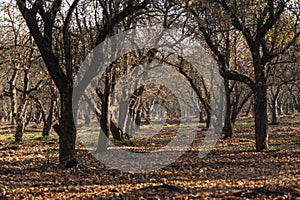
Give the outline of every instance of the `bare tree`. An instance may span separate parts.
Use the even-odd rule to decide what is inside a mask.
[[[58,0],[47,2],[37,0],[33,2],[25,0],[17,0],[17,4],[39,49],[45,63],[46,67],[58,90],[60,95],[60,109],[59,124],[54,126],[54,130],[58,133],[60,146],[59,151],[59,158],[61,166],[70,167],[77,165],[75,149],[76,135],[76,130],[73,115],[73,103],[72,96],[74,84],[73,82],[74,64],[72,61],[73,54],[75,51],[73,44],[71,42],[71,32],[70,28],[73,15],[80,0],[74,0],[68,9],[61,25],[58,20],[58,14],[62,12],[63,0]],[[135,4],[130,0],[119,12],[116,10],[108,10],[106,6],[112,5],[112,1],[99,1],[102,5],[102,10],[105,20],[97,19],[97,23],[98,33],[96,37],[96,41],[94,45],[100,44],[111,33],[110,30],[127,17],[147,6],[148,1]],[[61,34],[63,47],[59,51],[59,55],[54,47],[54,27],[58,25],[62,28]],[[81,85],[82,92],[85,87]]]
[[[281,0],[277,1],[268,0],[258,3],[255,0],[246,2],[222,0],[206,5],[204,10],[211,10],[211,13],[216,12],[226,20],[222,20],[217,27],[227,27],[227,29],[233,29],[240,32],[243,36],[247,44],[251,57],[253,73],[254,77],[241,73],[237,71],[222,67],[220,70],[221,74],[228,79],[240,81],[248,85],[254,92],[255,124],[256,146],[257,151],[261,151],[268,148],[268,127],[267,104],[267,76],[269,69],[269,63],[279,55],[284,54],[290,47],[294,45],[300,34],[299,29],[299,6],[299,2]],[[222,66],[226,66],[226,62],[228,62],[221,52],[211,40],[209,32],[200,26],[203,30],[206,42],[214,53],[218,58]],[[288,37],[282,43],[282,38],[278,38],[278,30],[286,29]],[[284,20],[286,15],[291,16],[293,26],[285,26]],[[189,4],[193,13],[193,3]],[[210,20],[206,22],[212,23]]]

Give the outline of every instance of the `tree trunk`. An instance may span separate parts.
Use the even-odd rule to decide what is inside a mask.
[[[229,115],[228,117],[227,112],[226,110],[225,123],[224,121],[224,126],[222,130],[222,131],[224,135],[224,139],[231,138],[233,134],[233,127],[230,114]],[[226,109],[227,111],[227,108]]]
[[[127,92],[125,87],[123,87],[122,90],[122,97],[119,101],[118,103],[119,105],[118,122],[118,127],[123,130],[125,130],[125,124],[128,114],[129,105],[126,99],[126,92]]]
[[[256,146],[256,150],[258,151],[262,151],[266,149],[268,149],[268,126],[267,105],[267,95],[266,80],[265,75],[263,70],[263,66],[261,66],[261,63],[260,58],[254,57],[253,61],[255,68],[255,76],[254,101],[255,123],[255,130]],[[257,55],[259,55],[259,51],[257,51]]]
[[[233,134],[233,129],[231,119],[232,110],[231,103],[230,95],[229,80],[226,78],[224,78],[225,93],[226,97],[226,112],[224,124],[222,131],[224,135],[224,139],[229,138],[231,138]]]
[[[110,124],[110,130],[113,136],[113,139],[119,141],[129,140],[130,139],[128,134],[123,132],[123,131],[120,127],[116,126],[116,124],[115,123],[111,121]]]
[[[199,112],[199,123],[203,123],[204,121],[203,117],[203,113],[200,109]]]
[[[43,137],[46,137],[50,135],[51,125],[51,124],[46,123],[45,125],[44,123],[42,134]]]
[[[53,94],[51,99],[49,111],[47,118],[44,115],[43,119],[44,123],[42,135],[43,137],[48,136],[49,136],[52,125],[53,115],[54,109],[54,105],[56,98],[57,97]],[[51,89],[52,93],[54,93],[54,89],[53,88]]]
[[[144,108],[144,119],[145,117],[144,121],[145,119],[145,124],[148,125],[151,123],[150,110],[150,108],[146,107],[148,108]]]
[[[97,152],[105,152],[107,149],[109,140],[110,132],[110,121],[108,112],[103,112],[103,108],[102,111],[100,121],[100,128],[101,126],[100,135],[98,141]],[[103,103],[102,106],[104,106]]]
[[[109,72],[106,72],[104,90],[103,96],[101,100],[102,105],[101,106],[101,107],[100,127],[101,127],[99,138],[98,141],[98,145],[96,151],[99,152],[104,152],[107,150],[110,133],[110,125],[111,115],[109,110],[110,100],[110,77]]]
[[[141,121],[141,112],[140,107],[137,111],[135,121],[136,126],[136,130],[139,130],[140,129]]]
[[[25,101],[24,103],[24,98],[17,109],[17,113],[15,113],[15,116],[14,116],[16,124],[15,140],[16,143],[21,141],[22,139],[25,127],[26,117],[25,112],[26,114],[26,108],[27,106]]]
[[[66,92],[63,94],[61,94],[61,116],[59,120],[59,125],[56,125],[52,128],[58,133],[59,137],[59,157],[60,165],[67,168],[70,168],[77,165],[78,163],[76,159],[75,142],[76,144],[76,130],[74,121],[73,117],[72,106],[72,88],[68,88]]]
[[[9,82],[10,86],[9,88],[11,104],[11,118],[10,116],[11,124],[14,125],[15,123],[15,118],[17,110],[17,92],[15,87],[16,83],[17,73],[17,69],[15,68],[13,72],[13,74],[11,80]]]
[[[268,124],[267,120],[268,120],[267,114],[266,95],[266,90],[265,86],[262,85],[264,84],[257,84],[256,88],[255,101],[254,105],[255,109],[255,125],[256,145],[256,149],[257,151],[261,151],[265,149],[268,149],[268,129],[267,124]]]
[[[118,126],[123,130],[125,130],[125,123],[127,118],[126,118],[128,115],[128,102],[127,104],[126,100],[121,99],[120,103],[119,101],[120,110],[119,108],[118,122]]]
[[[272,99],[271,111],[272,115],[272,119],[271,124],[275,125],[278,124],[277,111],[277,99],[273,98],[275,99]]]
[[[132,133],[132,116],[131,112],[132,114],[132,110],[133,109],[129,108],[129,111],[126,117],[125,130],[126,133]]]
[[[22,139],[24,131],[24,127],[25,121],[24,117],[19,115],[19,116],[16,117],[16,121],[17,125],[15,135],[15,143],[17,143],[21,141],[22,141]]]
[[[283,112],[282,107],[282,100],[278,99],[277,102],[277,106],[276,110],[277,108],[277,113],[280,115],[282,115]]]
[[[52,99],[50,104],[49,113],[47,117],[43,118],[44,119],[43,126],[42,136],[45,137],[50,135],[50,131],[52,126],[53,113],[54,107],[54,100]]]
[[[206,112],[207,117],[205,121],[206,125],[207,130],[208,129],[210,125],[211,121],[211,113],[210,112]]]
[[[291,114],[294,114],[294,103],[293,105],[292,100],[289,104],[289,109],[290,107]]]
[[[251,101],[249,104],[247,110],[246,108],[245,116],[249,117],[250,115],[250,113],[252,109],[253,102]]]

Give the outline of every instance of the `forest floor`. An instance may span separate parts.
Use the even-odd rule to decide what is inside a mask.
[[[77,144],[79,165],[71,169],[63,169],[58,166],[58,145],[57,138],[54,133],[49,137],[45,138],[41,137],[41,130],[30,125],[21,144],[13,144],[12,128],[4,124],[0,125],[0,199],[101,199],[105,198],[112,199],[212,199],[216,198],[229,199],[300,199],[300,114],[293,116],[281,116],[279,125],[269,126],[270,150],[262,152],[256,152],[252,118],[238,121],[233,138],[225,140],[219,139],[212,151],[205,158],[199,158],[197,147],[201,141],[199,138],[193,143],[192,147],[173,163],[163,168],[146,173],[138,173],[124,172],[106,167],[98,161],[79,143]],[[136,146],[147,147],[147,142],[152,145],[154,141],[136,141]],[[160,139],[157,135],[153,140]]]

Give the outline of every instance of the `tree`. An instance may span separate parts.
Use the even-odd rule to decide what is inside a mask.
[[[36,112],[41,115],[41,118],[43,122],[43,125],[42,136],[48,136],[50,135],[50,131],[55,121],[54,118],[55,114],[57,111],[56,106],[57,108],[57,91],[56,91],[52,80],[46,80],[48,84],[43,89],[39,94],[31,95],[29,97],[37,107],[37,111]],[[34,119],[37,121],[40,119]],[[36,116],[34,117],[38,117],[40,116]]]
[[[281,98],[280,97],[280,96],[284,96],[288,97],[286,100],[293,104],[296,109],[297,109],[297,99],[296,95],[298,87],[297,81],[299,81],[300,79],[299,73],[296,72],[300,70],[296,67],[297,63],[296,61],[292,61],[287,63],[281,62],[277,60],[274,64],[279,66],[274,67],[270,72],[270,76],[268,80],[269,97],[270,101],[271,119],[271,125],[275,125],[279,123],[277,115],[278,115],[279,105],[283,105],[283,102],[279,102]],[[290,104],[286,107],[289,108],[291,104]],[[284,112],[287,113],[289,112]]]
[[[63,0],[57,0],[50,2],[45,2],[38,0],[33,2],[25,0],[17,0],[17,4],[23,16],[43,58],[47,69],[59,92],[60,98],[60,110],[59,123],[54,126],[54,129],[59,136],[59,156],[60,164],[65,167],[73,167],[77,164],[75,148],[76,136],[76,130],[73,115],[73,103],[72,96],[74,84],[73,82],[74,64],[72,61],[73,53],[75,53],[74,46],[71,39],[71,26],[72,16],[80,0],[74,0],[68,9],[61,25],[58,19],[58,13],[62,10],[63,4]],[[97,24],[98,32],[96,38],[95,46],[104,41],[107,36],[111,33],[110,30],[127,17],[132,15],[137,11],[143,9],[147,6],[148,2],[145,0],[144,2],[135,4],[131,1],[128,1],[128,4],[124,4],[124,8],[119,12],[109,11],[102,6],[102,10],[105,20],[98,20],[102,22],[102,24]],[[63,46],[58,54],[53,47],[54,47],[54,26],[59,25],[62,29],[61,35]],[[111,5],[113,1],[99,1],[104,5]],[[83,93],[85,87],[81,86],[82,91]]]
[[[233,26],[242,33],[245,38],[249,49],[251,53],[253,69],[254,69],[254,81],[252,80],[248,83],[254,92],[255,125],[256,145],[257,152],[268,148],[268,126],[267,103],[267,78],[268,64],[277,56],[286,52],[290,47],[294,45],[297,39],[300,35],[298,19],[299,15],[295,15],[294,10],[287,14],[283,14],[288,12],[291,7],[299,11],[299,7],[296,6],[300,2],[284,1],[283,0],[277,1],[268,0],[260,4],[254,1],[249,2],[249,5],[241,3],[229,3],[224,0],[219,1],[219,3],[230,16],[232,20],[231,22]],[[283,44],[282,43],[275,33],[272,38],[272,42],[267,42],[267,34],[272,31],[276,33],[278,28],[279,29],[285,25],[280,22],[288,15],[292,15],[291,20],[294,20],[293,27],[288,29],[288,33],[293,36]],[[240,74],[228,73],[223,71],[222,73],[230,78],[236,79],[241,78]],[[237,12],[243,6],[244,15]],[[253,15],[253,19],[249,17]]]
[[[269,63],[277,56],[285,53],[290,47],[294,45],[300,34],[299,29],[299,15],[296,14],[299,12],[299,2],[278,0],[280,1],[273,1],[271,0],[258,2],[254,0],[245,2],[237,1],[230,1],[220,0],[205,7],[208,11],[210,8],[212,12],[219,12],[227,21],[226,23],[228,28],[238,31],[242,34],[247,44],[252,60],[252,66],[254,77],[235,71],[224,68],[220,69],[221,75],[229,79],[240,81],[248,85],[253,90],[254,96],[255,124],[256,148],[258,152],[268,148],[268,127],[267,104],[267,73],[269,69]],[[222,62],[226,64],[226,60],[223,59],[219,50],[213,46],[209,40],[206,40],[209,46]],[[287,37],[283,40],[277,34],[279,30],[283,30],[285,28],[287,32]],[[284,19],[288,16],[293,25],[291,26],[285,26]],[[270,40],[268,33],[273,33]],[[194,5],[192,3],[188,5]]]
[[[10,3],[4,3],[2,9],[4,15],[5,23],[7,31],[5,37],[6,43],[4,46],[5,50],[3,54],[8,61],[2,63],[2,65],[9,69],[7,77],[9,77],[7,83],[8,87],[3,90],[3,94],[9,97],[10,101],[12,116],[12,124],[16,123],[15,138],[15,142],[21,142],[25,126],[27,125],[26,121],[29,104],[29,96],[41,87],[43,82],[38,75],[35,79],[31,79],[31,77],[36,71],[33,67],[39,63],[39,55],[36,49],[31,35],[27,33],[25,22],[20,15],[17,15],[17,8]]]
[[[204,46],[209,49],[218,63],[219,67],[222,71],[231,70],[236,70],[245,74],[249,74],[249,68],[244,69],[240,66],[247,65],[248,59],[247,53],[245,52],[246,46],[241,34],[232,28],[228,20],[228,16],[223,12],[220,9],[217,5],[212,5],[204,4],[202,2],[188,4],[191,15],[188,25],[189,30],[197,37],[199,37]],[[230,138],[233,134],[234,123],[239,113],[252,95],[252,92],[247,89],[241,84],[236,81],[231,81],[228,77],[224,76],[223,79],[225,91],[226,105],[226,113],[222,133],[224,134],[224,138]]]

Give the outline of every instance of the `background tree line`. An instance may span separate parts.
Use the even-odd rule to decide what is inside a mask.
[[[43,135],[48,135],[51,128],[59,135],[59,158],[62,166],[72,167],[77,164],[75,147],[76,141],[76,130],[72,107],[80,103],[80,99],[73,101],[72,94],[75,86],[84,95],[85,85],[74,85],[74,81],[81,64],[90,51],[107,38],[121,32],[138,27],[146,27],[154,26],[181,29],[183,33],[195,38],[206,48],[219,64],[219,69],[224,81],[227,107],[223,132],[225,138],[231,137],[234,132],[234,125],[238,116],[253,114],[255,123],[256,148],[259,152],[268,148],[268,123],[279,124],[277,114],[290,114],[300,111],[300,78],[299,59],[300,33],[299,20],[300,2],[289,0],[239,1],[235,0],[201,1],[115,1],[105,0],[83,1],[78,0],[70,1],[17,0],[1,4],[1,22],[0,26],[1,42],[0,72],[1,76],[1,120],[11,122],[15,127],[15,142],[21,141],[24,129],[29,122],[44,123]],[[124,55],[112,63],[101,80],[96,93],[98,100],[90,99],[90,107],[96,110],[103,134],[116,140],[129,140],[129,134],[142,123],[149,123],[150,118],[149,114],[153,105],[160,104],[174,114],[168,116],[170,121],[176,120],[179,115],[187,115],[191,113],[178,113],[176,101],[163,86],[157,85],[144,86],[135,91],[128,105],[123,108],[126,114],[120,117],[118,122],[111,119],[111,105],[118,103],[111,96],[111,92],[119,78],[127,72],[133,71],[139,65],[160,60],[171,65],[188,80],[198,99],[193,103],[201,114],[199,121],[209,125],[211,109],[208,87],[203,79],[188,66],[162,59],[162,53],[155,49],[144,49]],[[87,107],[78,113],[85,123],[89,123],[90,114]],[[100,134],[99,152],[105,150],[108,143]],[[91,76],[95,69],[91,68],[87,76]],[[134,120],[128,120],[128,116]]]

